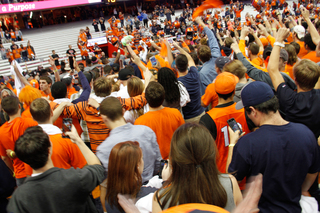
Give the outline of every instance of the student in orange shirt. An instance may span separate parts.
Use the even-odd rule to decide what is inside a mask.
[[[51,78],[47,76],[41,76],[40,79],[40,90],[42,97],[45,97],[49,99],[47,100],[53,101],[54,99],[51,94],[51,90],[52,82]]]
[[[14,46],[14,49],[12,51],[14,59],[19,63],[21,63],[21,54],[20,56],[21,49],[17,48],[17,46]]]
[[[30,107],[30,111],[32,116],[34,120],[38,122],[39,126],[43,129],[44,132],[48,134],[53,147],[52,154],[51,158],[55,167],[61,168],[68,169],[72,167],[76,169],[77,168],[82,168],[86,165],[86,161],[81,152],[78,146],[70,141],[70,139],[62,137],[62,132],[58,127],[53,125],[53,112],[49,104],[45,99],[40,98],[33,101]],[[32,175],[32,170],[30,166],[26,166],[27,175]]]
[[[7,50],[6,56],[9,62],[10,65],[11,63],[14,59],[13,53],[11,51],[9,47]]]
[[[314,62],[316,63],[320,62],[320,57],[317,57],[316,54],[316,46],[312,40],[311,34],[309,32],[304,38],[305,48],[308,52],[305,56],[300,59],[309,59]]]
[[[19,103],[19,99],[17,97],[9,96],[1,100],[1,106],[3,110],[7,113],[10,119],[0,127],[1,140],[0,141],[0,154],[2,158],[6,164],[15,174],[16,178],[17,186],[20,186],[24,181],[26,177],[25,169],[24,164],[21,160],[17,158],[14,151],[15,143],[28,127],[35,126],[38,124],[31,118],[21,118],[21,107]]]
[[[169,156],[171,139],[174,132],[178,127],[185,123],[185,122],[179,110],[172,108],[163,107],[162,104],[164,100],[165,95],[165,91],[163,87],[160,83],[156,82],[150,82],[146,89],[146,98],[150,108],[149,112],[141,116],[135,121],[134,125],[144,125],[150,127],[155,133],[157,137],[157,141],[159,145],[161,155],[163,159],[168,159]]]
[[[305,38],[305,28],[303,26],[299,25],[298,25],[293,28],[293,32],[292,37],[293,37],[293,41],[298,43],[300,46],[300,50],[298,56],[300,58],[304,57],[307,53],[308,55],[308,50],[306,50],[304,41],[303,40],[304,36]]]
[[[14,31],[13,30],[12,28],[10,31],[11,40],[12,39],[14,41],[16,41],[16,35]]]

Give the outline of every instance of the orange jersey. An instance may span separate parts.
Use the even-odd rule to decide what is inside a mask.
[[[211,104],[211,108],[215,108],[213,107],[217,106],[218,102],[218,96],[215,90],[215,85],[216,84],[212,83],[208,85],[205,91],[205,93],[201,98],[201,100],[205,106],[209,106],[207,105]]]
[[[78,146],[74,143],[69,140],[71,139],[64,138],[63,139],[61,134],[56,134],[52,135],[49,135],[50,141],[52,144],[52,154],[51,159],[53,163],[54,167],[62,168],[64,169],[68,169],[72,167],[76,169],[77,168],[83,168],[87,163],[85,159]],[[25,166],[26,174],[31,176],[32,172],[32,168],[27,164],[25,164]]]
[[[7,122],[3,124],[0,128],[1,139],[0,142],[0,155],[4,157],[7,157],[6,150],[9,149],[14,150],[15,144],[19,137],[24,134],[25,130],[29,127],[39,125],[32,119],[28,118],[24,118],[18,117],[13,120],[9,123]],[[13,159],[13,165],[16,178],[22,178],[26,177],[25,169],[24,164],[21,160],[16,157],[16,158]]]
[[[20,53],[20,49],[16,49],[12,50],[12,51],[14,59],[17,59],[21,57]]]
[[[308,59],[316,63],[320,62],[320,57],[317,57],[316,55],[316,51],[312,51],[310,52],[300,59]]]
[[[51,101],[55,100],[54,99],[51,94],[51,92],[48,94],[47,95],[44,91],[40,90],[42,97],[46,97],[47,98]]]
[[[31,48],[29,47],[27,47],[28,55],[33,55],[31,54],[35,55]]]
[[[87,36],[85,32],[83,34],[82,32],[79,36],[79,39],[84,42],[86,43],[87,41]]]
[[[236,110],[235,107],[236,103],[233,103],[232,105],[224,107],[219,108],[221,107],[218,106],[208,111],[207,114],[211,117],[214,122],[216,126],[217,134],[215,142],[219,153],[219,156],[217,156],[217,164],[218,168],[221,173],[226,173],[226,166],[229,149],[229,142],[228,125],[227,120],[234,118],[241,127],[242,129],[246,134],[250,132],[246,121],[244,109]]]
[[[150,111],[136,119],[134,125],[144,125],[149,127],[155,132],[161,155],[163,159],[168,159],[169,156],[171,139],[175,130],[180,126],[185,123],[185,122],[179,110],[172,108],[164,107],[163,109],[155,111]]]
[[[88,51],[85,45],[78,45],[79,48],[81,53],[81,56],[88,56]]]
[[[10,34],[11,38],[16,39],[16,35],[15,32],[10,32]]]
[[[12,52],[7,52],[6,55],[7,59],[8,57],[9,62],[13,61],[14,60],[14,56]]]
[[[66,117],[73,118],[86,121],[88,129],[92,151],[95,153],[98,146],[108,137],[110,130],[104,123],[97,109],[93,108],[94,107],[89,106],[87,102],[80,102],[70,107],[66,107],[63,112],[62,115]],[[118,98],[121,102],[122,106],[125,110],[138,109],[142,108],[147,102],[143,93],[143,95],[138,96],[131,98],[124,99]]]
[[[68,99],[72,98],[71,97],[71,95],[77,93],[76,89],[73,87],[72,88],[68,87],[67,90],[68,97],[67,95]]]

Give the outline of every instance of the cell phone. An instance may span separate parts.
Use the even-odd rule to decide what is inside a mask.
[[[72,119],[70,118],[63,118],[62,125],[62,137],[64,138],[68,138],[70,137],[66,135],[65,132],[67,132],[71,131],[72,123]]]
[[[150,59],[152,66],[156,66],[157,65],[157,61],[155,57],[156,56],[152,56]]]
[[[238,134],[242,134],[242,130],[239,125],[234,118],[232,118],[228,120],[227,121],[228,124],[234,132],[238,130],[241,132]]]
[[[160,169],[159,174],[159,178],[162,178],[162,172],[165,165],[169,163],[168,162],[167,160],[161,160],[160,163]]]
[[[172,38],[169,38],[167,39],[169,44],[172,44],[173,42]]]
[[[181,34],[178,34],[177,36],[177,40],[180,40],[181,38]]]

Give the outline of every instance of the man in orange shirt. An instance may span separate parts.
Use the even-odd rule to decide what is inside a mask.
[[[19,63],[21,63],[21,56],[20,51],[21,53],[21,49],[20,49],[16,46],[14,46],[14,49],[12,51],[14,59]]]
[[[293,35],[292,33],[293,41],[297,43],[298,43],[300,47],[300,51],[299,52],[298,57],[301,58],[307,54],[308,54],[308,50],[306,50],[304,41],[303,40],[304,36],[305,38],[305,29],[304,27],[300,25],[296,25],[293,29]]]
[[[78,146],[70,141],[70,139],[62,138],[62,132],[58,127],[53,125],[53,112],[49,104],[46,100],[40,98],[33,101],[30,107],[30,111],[32,116],[34,120],[38,122],[39,126],[43,129],[43,131],[49,135],[50,140],[52,144],[53,149],[51,158],[55,167],[61,168],[68,169],[72,167],[77,168],[82,168],[86,165],[86,161],[81,152]],[[32,170],[30,166],[26,166],[27,175],[32,175]]]
[[[239,80],[236,76],[231,73],[227,72],[223,72],[217,76],[215,83],[215,89],[218,95],[218,105],[210,110],[204,115],[201,117],[200,122],[202,124],[210,131],[214,139],[219,152],[219,157],[217,160],[217,164],[218,168],[221,173],[225,173],[228,170],[227,163],[229,147],[228,126],[227,120],[234,118],[242,129],[246,133],[250,132],[246,120],[244,109],[238,110],[234,109],[236,104],[233,100],[235,93],[235,88]]]
[[[54,99],[51,94],[51,90],[52,82],[51,78],[47,76],[41,76],[40,79],[40,91],[42,95],[42,97],[45,97],[49,99],[47,100],[53,101]]]
[[[149,112],[141,116],[135,121],[134,125],[144,125],[150,127],[155,133],[157,137],[157,141],[159,146],[161,155],[163,159],[168,159],[169,156],[171,139],[174,132],[178,127],[185,123],[185,122],[179,110],[173,108],[163,107],[162,104],[164,100],[165,95],[165,91],[163,87],[160,83],[156,82],[150,82],[146,89],[146,98],[150,108]]]
[[[28,127],[35,126],[38,124],[32,118],[21,118],[21,107],[19,103],[19,99],[17,97],[9,96],[2,99],[1,104],[2,109],[7,113],[9,117],[9,121],[3,124],[0,128],[1,139],[0,142],[0,154],[3,160],[6,164],[15,174],[16,178],[17,186],[20,186],[24,181],[26,177],[25,169],[24,164],[21,160],[17,158],[14,151],[15,143]]]
[[[301,58],[302,59],[308,59],[316,63],[320,62],[320,57],[317,57],[316,54],[316,46],[313,41],[310,33],[308,33],[304,38],[305,49],[309,52],[306,55]]]

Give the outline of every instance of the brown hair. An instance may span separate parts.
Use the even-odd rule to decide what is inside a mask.
[[[48,83],[46,84],[52,84],[52,81],[50,77],[46,76],[42,76],[41,75],[40,80],[44,80]]]
[[[295,79],[297,83],[300,87],[301,88],[305,90],[309,90],[313,89],[319,78],[320,74],[320,67],[314,62],[308,59],[302,59],[301,61],[297,62],[293,68],[293,72]]]
[[[107,189],[106,199],[110,206],[116,206],[122,212],[122,207],[118,204],[117,193],[131,195],[134,199],[140,190],[142,183],[142,178],[139,172],[138,165],[140,163],[142,156],[142,151],[140,147],[138,142],[125,141],[127,142],[117,143],[112,149],[110,153],[108,166],[108,170]]]
[[[198,49],[198,58],[204,63],[210,60],[211,56],[211,52],[210,47],[209,47],[205,45],[201,45]]]
[[[112,80],[105,77],[99,77],[94,81],[93,86],[95,94],[96,95],[100,97],[105,97],[111,94],[112,88]]]
[[[9,116],[13,116],[14,115],[18,112],[19,108],[19,99],[17,97],[13,96],[8,96],[4,98],[3,98],[1,102],[1,107]]]
[[[127,87],[128,93],[130,97],[134,97],[142,94],[142,93],[144,89],[144,85],[140,78],[134,76],[130,78],[127,83]],[[145,109],[141,108],[137,110],[133,110],[134,116],[136,118],[137,118],[144,114],[144,110]]]
[[[43,123],[49,120],[50,119],[51,109],[49,104],[46,100],[42,98],[38,98],[33,101],[30,106],[30,112],[32,116],[33,119],[39,123]]]
[[[284,48],[288,53],[288,57],[289,55],[287,63],[288,64],[292,66],[297,62],[297,55],[296,50],[294,46],[290,44],[286,44]]]
[[[257,55],[259,52],[259,48],[260,48],[258,44],[254,43],[250,43],[249,48],[248,48],[251,52],[253,55]]]
[[[228,37],[225,39],[225,46],[229,48],[230,48],[231,45],[234,41],[233,42],[232,38]]]
[[[146,89],[145,94],[146,99],[150,107],[156,108],[157,107],[161,106],[165,98],[165,92],[164,88],[160,83],[152,81],[152,82],[149,83]]]
[[[103,100],[100,105],[100,112],[101,114],[106,116],[112,121],[114,121],[122,117],[123,117],[123,115],[122,106],[120,102],[117,98],[113,97],[108,97]]]
[[[240,79],[245,77],[245,72],[246,74],[247,69],[242,63],[241,61],[237,60],[232,60],[223,67],[223,71],[232,73],[233,74],[239,78]]]
[[[219,171],[216,162],[216,149],[214,140],[208,130],[200,124],[192,123],[186,123],[178,128],[172,137],[169,157],[172,168],[172,173],[168,180],[162,187],[163,192],[159,196],[159,200],[163,199],[161,206],[163,209],[169,203],[169,207],[189,203],[202,203],[214,205],[224,208],[227,202],[227,194],[219,180]],[[159,194],[159,191],[155,192]]]

